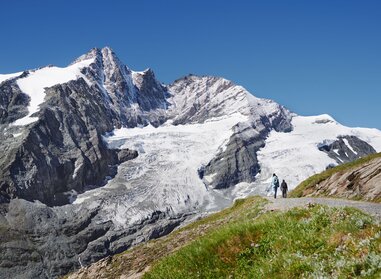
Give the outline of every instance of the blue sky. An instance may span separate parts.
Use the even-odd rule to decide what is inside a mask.
[[[94,47],[110,46],[131,69],[140,70],[151,67],[162,82],[168,83],[188,73],[222,76],[243,86],[255,95],[273,99],[299,114],[306,115],[328,113],[345,125],[381,128],[381,1],[296,1],[292,0],[234,1],[182,1],[178,0],[90,1],[53,0],[45,1],[15,1],[1,2],[0,73],[9,73],[51,64],[62,66],[69,64],[73,59]]]

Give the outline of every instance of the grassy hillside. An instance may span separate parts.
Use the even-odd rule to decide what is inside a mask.
[[[376,153],[378,154],[373,154],[368,156],[349,163],[343,164],[328,170],[324,171],[323,172],[312,176],[301,183],[293,190],[289,194],[290,197],[303,197],[305,192],[313,191],[313,188],[319,183],[325,180],[333,175],[337,173],[345,172],[357,167],[361,166],[367,163],[376,158],[381,158],[381,153]]]
[[[167,236],[159,239],[149,241],[149,242],[136,247],[123,253],[112,256],[98,262],[86,269],[80,271],[80,272],[65,276],[64,278],[113,278],[118,278],[123,275],[126,279],[142,273],[149,268],[151,264],[168,255],[197,239],[214,231],[218,231],[227,224],[233,224],[248,221],[253,221],[261,212],[268,200],[258,197],[249,197],[251,198],[237,200],[232,207],[226,209],[196,221],[180,229],[173,232]]]
[[[286,212],[264,210],[268,200],[258,197],[252,197],[237,201],[232,207],[199,220],[172,233],[166,237],[148,242],[124,253],[110,257],[66,278],[138,278],[142,277],[147,279],[166,278],[316,278],[351,278],[361,276],[365,278],[381,278],[381,226],[370,217],[352,208],[339,209],[316,205],[302,208],[295,208]]]
[[[342,209],[330,208],[322,206],[313,206],[309,208],[294,209],[285,213],[269,212],[262,215],[255,220],[242,218],[239,222],[228,223],[221,228],[205,235],[171,255],[159,260],[150,271],[144,275],[144,279],[169,278],[350,278],[361,276],[368,278],[381,278],[381,227],[373,222],[371,218],[357,210],[349,208]]]

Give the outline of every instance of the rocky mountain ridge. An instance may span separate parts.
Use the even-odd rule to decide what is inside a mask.
[[[165,88],[156,81],[152,72],[148,71],[142,74],[140,86],[140,90],[132,84],[132,72],[119,61],[113,52],[108,47],[101,50],[94,49],[74,62],[72,66],[88,59],[93,61],[88,66],[81,69],[83,77],[62,84],[58,84],[46,89],[43,103],[39,104],[39,110],[34,113],[37,120],[28,125],[13,125],[15,118],[24,116],[33,97],[19,90],[18,82],[28,77],[34,71],[26,71],[20,76],[1,83],[2,99],[1,106],[3,110],[1,121],[2,138],[7,151],[0,162],[1,180],[1,197],[4,201],[12,198],[19,197],[30,200],[38,200],[49,205],[54,205],[67,203],[68,192],[73,191],[83,192],[86,187],[94,185],[102,185],[105,177],[112,174],[109,165],[117,165],[118,161],[117,151],[108,149],[102,140],[101,136],[119,126],[134,126],[146,123],[145,111],[162,106],[164,101]],[[145,91],[148,83],[152,85],[152,95],[146,96]],[[154,124],[162,121],[154,115],[149,121]],[[136,157],[138,153],[132,151],[130,156],[124,156],[125,160]],[[133,109],[126,110],[139,103],[140,114]]]

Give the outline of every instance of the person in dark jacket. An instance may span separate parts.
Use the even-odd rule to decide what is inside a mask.
[[[284,179],[283,179],[280,187],[282,192],[282,198],[287,198],[288,185],[287,184]]]

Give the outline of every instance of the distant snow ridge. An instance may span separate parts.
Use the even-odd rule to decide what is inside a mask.
[[[293,131],[289,133],[280,133],[273,130],[266,141],[266,146],[259,151],[258,156],[262,171],[257,180],[264,182],[263,189],[268,182],[273,172],[277,173],[281,179],[285,179],[288,183],[291,189],[310,176],[322,171],[331,164],[336,165],[337,162],[318,149],[321,143],[330,144],[336,141],[341,136],[354,136],[370,144],[377,152],[381,152],[381,131],[375,129],[353,128],[346,127],[338,123],[330,115],[322,115],[309,117],[297,116],[292,118]],[[349,144],[347,139],[343,139],[347,146],[357,155],[357,153]]]
[[[232,82],[223,78],[207,76],[201,76],[190,75],[174,82],[169,88],[171,95],[169,99],[171,106],[168,113],[172,116],[174,125],[193,122],[202,122],[209,118],[230,115],[235,113],[239,113],[255,118],[262,116],[268,116],[280,110],[282,106],[270,100],[261,99],[254,96],[241,86],[236,85]]]
[[[0,83],[2,83],[2,82],[19,76],[23,73],[21,72],[16,72],[18,73],[8,74],[0,74]]]

